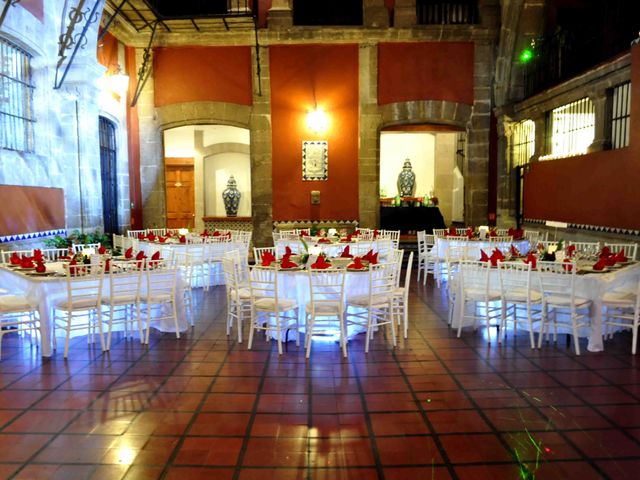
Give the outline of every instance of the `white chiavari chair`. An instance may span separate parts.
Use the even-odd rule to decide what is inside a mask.
[[[127,237],[129,238],[133,238],[137,239],[138,238],[140,234],[146,235],[147,230],[145,229],[143,230],[128,230],[127,233]]]
[[[136,324],[140,337],[140,342],[143,343],[143,337],[140,319],[140,293],[142,273],[143,269],[137,260],[118,262],[109,262],[109,273],[105,272],[109,288],[107,295],[102,295],[101,302],[103,306],[107,307],[102,314],[108,318],[107,331],[106,350],[110,350],[113,329],[114,325],[123,325],[125,337],[133,336],[134,324]]]
[[[632,333],[632,355],[636,355],[637,345],[638,331],[640,324],[640,281],[638,281],[635,291],[611,291],[607,292],[602,296],[601,303],[603,310],[603,317],[604,335],[605,339],[610,336],[610,327],[617,329],[631,329]]]
[[[433,235],[436,237],[445,237],[445,232],[446,234],[447,229],[433,229]]]
[[[598,242],[578,242],[570,241],[568,245],[574,246],[576,252],[579,256],[592,257],[596,257],[599,253],[602,245]]]
[[[251,294],[250,287],[242,282],[239,273],[242,267],[236,263],[240,261],[240,257],[236,255],[226,254],[222,259],[222,265],[226,292],[227,306],[226,335],[229,336],[235,322],[237,327],[238,343],[242,343],[242,328],[244,317],[251,318]]]
[[[408,259],[404,282],[402,286],[398,285],[393,292],[393,304],[392,302],[393,315],[397,320],[397,324],[402,326],[404,339],[408,337],[408,305],[409,289],[414,253],[410,252]]]
[[[28,297],[22,292],[15,292],[11,294],[0,295],[0,323],[3,327],[0,331],[0,360],[1,356],[2,340],[4,335],[13,332],[21,334],[28,333],[31,344],[38,343],[39,322],[38,303],[33,299]]]
[[[93,252],[97,252],[97,251],[100,246],[100,243],[88,243],[86,244],[75,244],[72,246],[73,252],[76,254],[81,253],[84,251],[82,250],[91,249],[95,251]]]
[[[176,299],[176,291],[178,270],[176,266],[168,265],[163,260],[155,261],[147,260],[143,274],[146,281],[141,289],[140,300],[141,311],[139,316],[142,321],[143,318],[146,331],[144,335],[144,344],[148,345],[151,325],[152,312],[155,307],[157,313],[153,317],[155,321],[172,320],[175,326],[176,338],[180,338],[180,330],[178,322]],[[145,314],[143,317],[142,310],[143,306]]]
[[[462,311],[462,317],[458,329],[457,335],[459,338],[466,318],[473,320],[474,329],[477,328],[478,321],[484,322],[487,328],[487,334],[490,342],[490,332],[493,320],[498,327],[501,320],[501,308],[500,304],[501,295],[500,290],[493,287],[490,281],[490,262],[468,261],[461,262],[458,278],[459,284],[458,291],[460,296],[455,298]],[[472,308],[467,312],[467,303],[472,303]],[[500,340],[500,334],[497,339]]]
[[[153,228],[151,229],[146,229],[146,233],[147,235],[151,233],[155,235],[156,237],[159,236],[166,236],[166,229],[164,228]]]

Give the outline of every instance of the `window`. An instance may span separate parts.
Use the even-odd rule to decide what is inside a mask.
[[[0,148],[29,152],[33,152],[34,144],[33,89],[30,61],[32,57],[28,53],[7,40],[0,38]]]
[[[475,24],[479,23],[478,7],[478,0],[416,0],[417,23],[421,25],[434,24]]]
[[[535,123],[531,120],[524,120],[514,124],[511,137],[511,166],[512,168],[526,165],[534,154],[535,148]]]
[[[631,95],[631,84],[628,82],[617,86],[612,89],[611,100],[611,149],[626,148],[629,144],[629,127],[630,117]]]
[[[592,102],[587,97],[554,109],[548,113],[547,124],[547,154],[540,160],[544,160],[579,155],[587,153],[588,147],[593,143],[595,132],[595,110]]]

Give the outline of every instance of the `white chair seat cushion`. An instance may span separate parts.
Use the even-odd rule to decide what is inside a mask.
[[[88,298],[83,298],[72,300],[70,304],[67,300],[60,300],[55,303],[55,308],[62,310],[80,310],[93,308],[97,308],[98,298],[96,297],[86,297]]]
[[[603,295],[602,300],[602,305],[604,306],[616,308],[625,307],[633,308],[635,304],[636,300],[636,296],[632,293],[628,292],[608,292]]]
[[[276,307],[276,303],[274,298],[260,298],[254,302],[254,305],[257,310],[264,311],[274,311]],[[297,304],[295,300],[291,299],[283,298],[279,298],[277,307],[279,311],[285,311],[297,308]]]
[[[566,307],[570,307],[571,303],[571,298],[569,295],[565,296],[555,295],[550,295],[545,298],[545,303],[551,306]],[[575,303],[577,308],[581,308],[586,306],[590,304],[591,300],[579,297],[575,297]]]
[[[251,295],[250,291],[246,288],[238,288],[237,290],[231,287],[230,292],[229,291],[230,296],[234,297],[238,294],[239,298],[242,299],[250,299]]]
[[[135,295],[118,295],[116,296],[110,296],[102,298],[102,305],[128,305],[137,303],[137,299]]]
[[[19,312],[31,310],[36,306],[32,305],[25,296],[19,295],[2,295],[0,298],[0,312]]]
[[[526,303],[527,299],[527,293],[526,289],[511,289],[504,293],[503,299],[508,302]],[[540,291],[531,290],[529,293],[529,298],[532,303],[539,303],[542,299],[542,295]]]
[[[349,297],[347,303],[354,306],[367,308],[369,305],[369,295],[364,295],[358,295]],[[371,298],[371,302],[373,306],[383,306],[389,303],[391,297],[387,295],[380,295]]]
[[[470,301],[496,301],[501,299],[501,292],[493,290],[489,290],[488,293],[485,289],[465,288],[463,293],[465,300]]]
[[[337,315],[344,310],[343,305],[339,302],[326,302],[324,303],[316,303],[315,306],[314,311],[316,315]],[[312,313],[312,306],[309,302],[305,307],[306,313]]]

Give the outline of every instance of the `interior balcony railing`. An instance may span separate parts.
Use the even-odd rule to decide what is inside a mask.
[[[444,24],[449,25],[466,25],[479,23],[478,0],[416,0],[417,22],[420,25],[440,25]]]

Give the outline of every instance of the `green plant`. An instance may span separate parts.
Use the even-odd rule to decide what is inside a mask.
[[[58,248],[67,248],[72,245],[71,240],[67,237],[62,237],[59,235],[57,235],[52,238],[48,238],[43,241],[44,245],[49,247]]]

